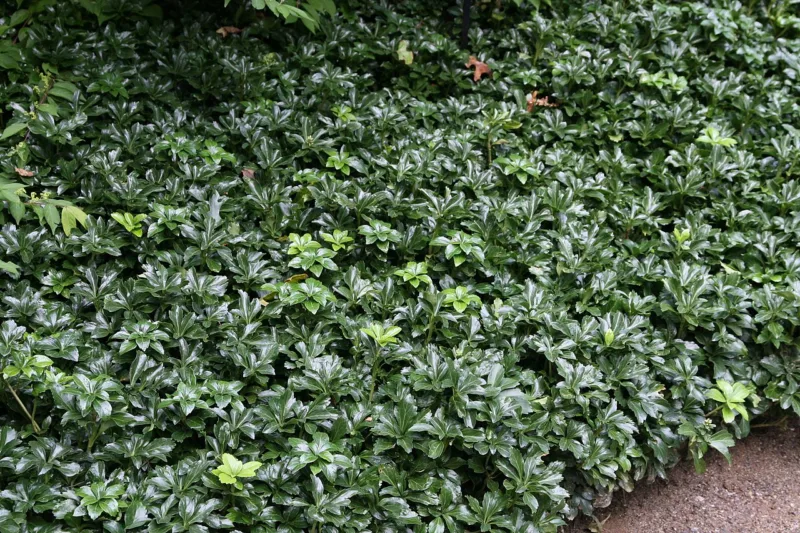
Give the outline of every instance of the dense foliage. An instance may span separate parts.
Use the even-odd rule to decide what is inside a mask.
[[[800,27],[795,0],[692,2],[601,1],[503,4],[475,2],[470,52],[457,48],[459,4],[336,2],[343,12],[312,32],[251,13],[234,27],[219,2],[156,5],[146,0],[106,3],[101,24],[93,3],[39,0],[26,7],[0,0],[0,193],[3,197],[0,356],[0,532],[165,532],[552,531],[566,520],[608,503],[612,491],[664,473],[684,454],[724,453],[768,409],[800,410],[797,327],[800,302],[800,136]]]
[[[289,23],[299,21],[303,23],[309,30],[314,31],[319,27],[320,21],[325,15],[334,15],[336,12],[336,7],[333,0],[248,0],[249,5],[256,10],[269,10],[273,15],[282,19]],[[223,0],[226,7],[230,4],[231,0]]]

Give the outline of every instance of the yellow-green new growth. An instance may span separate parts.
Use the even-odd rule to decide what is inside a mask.
[[[239,491],[244,487],[239,478],[247,478],[254,477],[257,471],[263,464],[257,461],[252,461],[244,464],[232,455],[226,453],[222,455],[222,465],[212,471],[219,479],[221,483],[234,485]]]
[[[709,390],[706,394],[707,397],[722,404],[716,410],[721,408],[724,421],[729,424],[734,421],[737,411],[745,420],[749,420],[749,416],[744,403],[747,398],[751,398],[755,406],[758,402],[758,397],[752,394],[752,390],[743,383],[737,382],[732,384],[724,380],[716,380],[716,387]]]

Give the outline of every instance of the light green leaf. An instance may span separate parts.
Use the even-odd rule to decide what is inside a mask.
[[[397,53],[398,58],[402,61],[407,65],[411,65],[413,63],[414,53],[408,50],[409,43],[405,40],[401,40],[398,46]]]
[[[3,132],[0,136],[0,140],[8,138],[20,132],[27,130],[28,125],[27,122],[19,122],[8,125]]]
[[[262,462],[252,461],[243,465],[237,477],[242,477],[246,478],[255,476],[258,469],[262,466]]]
[[[615,334],[613,330],[611,329],[607,329],[604,334],[604,342],[606,346],[610,346],[613,343],[615,339]]]
[[[0,269],[11,274],[15,276],[19,275],[20,271],[17,265],[13,263],[4,261],[0,261]]]
[[[79,224],[85,228],[86,226],[86,220],[87,216],[86,213],[76,206],[67,206],[62,208],[61,217],[62,226],[65,233],[68,237],[70,235],[72,230]]]

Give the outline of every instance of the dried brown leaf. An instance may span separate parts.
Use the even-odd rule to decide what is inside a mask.
[[[20,168],[15,168],[15,172],[20,176],[25,177],[30,177],[34,176],[35,172]]]
[[[475,67],[473,78],[474,81],[477,82],[485,75],[492,77],[492,69],[485,63],[480,61],[474,56],[469,56],[469,62],[465,65],[467,69],[468,68]]]
[[[549,95],[542,98],[538,98],[538,91],[533,91],[527,98],[527,111],[531,113],[534,107],[558,107],[559,103],[551,102],[549,100]]]
[[[254,179],[255,174],[255,170],[246,168],[242,170],[242,177],[245,179]]]
[[[238,34],[242,32],[241,29],[233,26],[223,26],[216,30],[216,33],[220,34],[222,38],[226,37],[230,34]]]

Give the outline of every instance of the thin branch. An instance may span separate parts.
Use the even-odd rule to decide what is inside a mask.
[[[37,105],[42,105],[46,100],[48,96],[50,91],[54,84],[54,80],[51,79],[48,83],[48,85],[44,91]],[[22,142],[27,142],[30,135],[31,131],[32,130],[28,129],[24,138]]]
[[[7,382],[5,378],[0,375],[0,380],[1,378],[6,387],[10,392],[31,423],[33,428],[34,432],[38,434],[41,432],[41,429],[33,417],[19,397],[16,392],[11,385]]]

